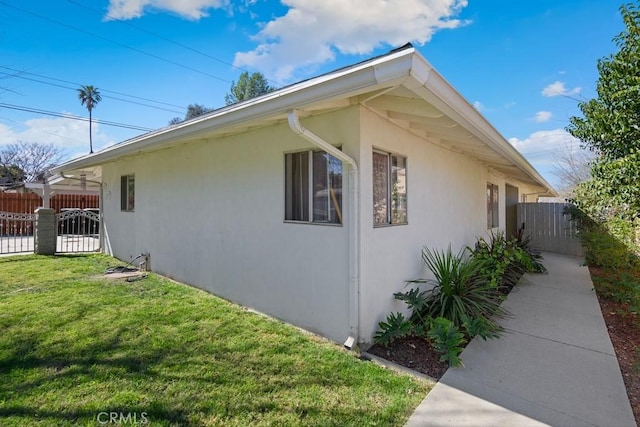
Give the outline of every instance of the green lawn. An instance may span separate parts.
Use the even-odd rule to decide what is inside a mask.
[[[428,384],[360,360],[332,343],[304,334],[291,326],[252,313],[202,291],[153,275],[136,282],[110,281],[99,277],[105,268],[120,262],[103,255],[0,257],[0,426],[55,425],[97,425],[113,416],[124,425],[180,426],[299,425],[335,426],[402,425],[430,388]]]

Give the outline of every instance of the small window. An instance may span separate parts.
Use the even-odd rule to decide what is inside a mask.
[[[121,176],[121,211],[134,211],[135,205],[135,175],[127,175],[125,176]]]
[[[407,224],[407,179],[406,158],[394,154],[379,152],[373,152],[373,216],[374,226],[394,224]]]
[[[486,189],[487,205],[487,228],[495,228],[499,226],[499,205],[498,200],[499,194],[499,190],[497,185],[491,183],[487,183]]]
[[[325,152],[308,150],[303,152],[285,154],[285,220],[294,221],[334,224],[342,224],[342,162],[338,159]]]

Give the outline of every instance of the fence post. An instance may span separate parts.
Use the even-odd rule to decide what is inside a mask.
[[[42,255],[54,255],[56,251],[57,241],[57,231],[55,210],[48,208],[39,208],[35,210],[35,230],[34,234],[35,242],[35,253]]]

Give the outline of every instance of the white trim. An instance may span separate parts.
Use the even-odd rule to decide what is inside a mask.
[[[244,102],[232,105],[175,126],[160,129],[123,142],[98,152],[66,163],[54,168],[54,172],[66,171],[100,165],[147,149],[157,149],[169,145],[206,137],[207,133],[229,131],[240,125],[245,129],[249,123],[282,119],[291,109],[300,109],[327,101],[334,101],[396,86],[403,85],[456,121],[497,153],[512,163],[534,182],[541,186],[550,194],[557,194],[551,186],[510,143],[468,102],[436,71],[426,59],[411,46],[371,60],[286,87],[276,91]]]

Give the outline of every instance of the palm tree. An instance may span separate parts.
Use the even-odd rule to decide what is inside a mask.
[[[93,152],[92,139],[92,109],[102,100],[99,90],[91,85],[85,85],[78,89],[78,97],[81,101],[81,105],[85,105],[89,113],[89,120],[90,128],[89,126],[90,148],[90,154],[94,153]]]

